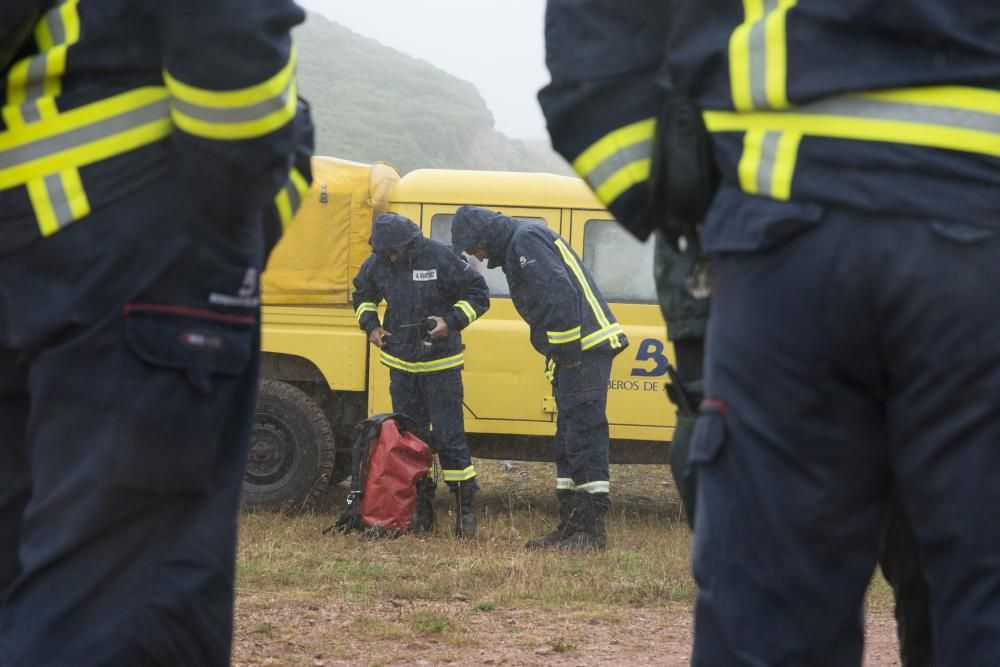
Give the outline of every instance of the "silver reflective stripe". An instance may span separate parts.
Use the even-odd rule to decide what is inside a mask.
[[[25,89],[26,99],[29,101],[37,99],[43,96],[44,92],[44,82],[46,77],[47,61],[45,54],[34,57],[29,61]]]
[[[781,133],[777,132],[767,132],[762,139],[761,144],[760,157],[757,174],[757,186],[759,194],[770,194],[772,189],[772,183],[774,170],[777,158],[777,150],[781,137]]]
[[[934,105],[878,100],[861,97],[842,97],[829,99],[790,109],[791,113],[801,113],[817,115],[831,115],[878,120],[931,124],[1000,134],[1000,108],[996,114],[978,111],[966,110]]]
[[[58,226],[61,228],[74,221],[75,217],[71,211],[68,199],[59,174],[49,174],[44,177],[44,181],[48,196],[54,211],[55,216]]]
[[[291,84],[279,95],[248,106],[227,108],[218,108],[199,105],[174,97],[171,103],[174,109],[192,118],[210,123],[236,123],[253,121],[265,118],[271,114],[282,110],[286,107],[291,88]]]
[[[604,182],[624,167],[634,162],[651,157],[652,140],[647,139],[621,149],[610,155],[598,164],[585,178],[586,182],[596,191]]]
[[[149,124],[169,117],[167,100],[159,100],[149,104],[103,120],[7,150],[0,151],[0,170],[16,167],[35,160],[48,157],[64,151],[81,147],[93,142]]]
[[[291,210],[293,214],[297,211],[300,205],[301,201],[298,189],[294,186],[294,181],[290,180],[285,186],[285,190],[287,193]]]
[[[768,14],[776,10],[778,5],[777,0],[764,0],[764,9],[762,18],[752,25],[749,30],[749,61],[750,93],[754,108],[763,109],[769,108],[769,103],[767,97],[767,66],[766,21]]]
[[[67,39],[65,27],[59,7],[56,7],[49,11],[45,18],[53,44],[57,45],[65,43]]]

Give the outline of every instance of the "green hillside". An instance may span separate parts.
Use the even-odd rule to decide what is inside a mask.
[[[566,171],[565,165],[546,146],[532,145],[510,139],[495,130],[493,117],[475,86],[426,63],[382,45],[312,12],[306,23],[295,32],[300,54],[299,77],[300,93],[310,101],[317,130],[317,153],[364,162],[387,160],[403,172],[425,167],[485,169],[520,171]]]

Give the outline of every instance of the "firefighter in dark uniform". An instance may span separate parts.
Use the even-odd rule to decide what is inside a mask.
[[[418,435],[433,446],[439,457],[443,478],[455,497],[457,511],[455,533],[458,537],[473,537],[476,532],[475,496],[479,487],[464,431],[462,370],[464,359],[461,331],[482,316],[489,308],[488,288],[482,275],[445,245],[423,236],[418,226],[406,217],[386,212],[375,219],[370,240],[374,254],[364,262],[355,280],[354,307],[360,327],[366,332],[371,343],[380,349],[379,360],[390,369],[390,392],[394,411],[413,418],[420,427]],[[384,299],[387,303],[384,322],[380,322],[376,306]],[[423,326],[429,319],[433,328]]]
[[[500,267],[506,275],[514,307],[529,326],[531,344],[546,360],[545,372],[553,384],[558,411],[554,449],[560,522],[555,531],[526,543],[529,549],[555,547],[576,550],[605,549],[607,545],[605,515],[610,507],[609,440],[606,406],[612,359],[629,345],[626,337],[586,267],[564,239],[544,225],[519,221],[479,207],[463,206],[457,210],[452,226],[453,248],[487,262],[490,268]]]
[[[674,243],[702,220],[700,244],[712,259],[712,311],[707,338],[705,392],[689,455],[698,475],[693,565],[699,583],[693,664],[859,664],[862,653],[861,602],[878,555],[887,508],[894,492],[913,526],[930,590],[934,659],[938,665],[1000,663],[1000,536],[992,509],[1000,505],[1000,448],[1000,304],[991,290],[1000,276],[1000,59],[992,45],[1000,38],[1000,6],[976,1],[901,0],[892,4],[825,0],[671,3],[550,0],[547,19],[548,61],[554,82],[540,94],[554,144],[622,222],[643,239],[657,227]]]
[[[312,138],[307,109],[297,103],[290,29],[304,20],[304,12],[289,0],[267,0],[246,6],[210,0],[63,0],[38,3],[16,30],[17,48],[3,35],[0,123],[0,433],[0,663],[6,667],[70,665],[228,665],[231,645],[237,513],[256,391],[259,311],[257,277],[265,256],[264,238],[274,242],[309,182],[306,156]]]

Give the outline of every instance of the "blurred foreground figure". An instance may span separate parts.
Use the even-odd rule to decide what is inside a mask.
[[[3,28],[24,39],[15,48],[5,42],[0,135],[0,638],[0,664],[9,667],[125,665],[227,665],[230,657],[237,509],[256,390],[258,343],[258,275],[264,259],[308,186],[312,131],[306,106],[297,102],[290,29],[305,17],[290,0],[237,3],[208,0],[68,0],[36,3],[19,29]]]
[[[929,584],[936,665],[1000,665],[1000,533],[993,518],[1000,499],[1000,302],[992,292],[1000,270],[1000,8],[977,0],[874,2],[716,0],[674,3],[549,0],[546,31],[552,84],[540,93],[553,142],[620,221],[642,239],[656,229],[674,247],[695,243],[711,257],[713,300],[707,338],[705,390],[688,460],[698,475],[693,563],[699,586],[693,662],[698,665],[852,665],[862,661],[862,599],[876,562],[892,488],[913,525]],[[694,286],[701,282],[704,264],[691,257],[678,273]],[[928,656],[905,656],[908,664],[929,664]]]

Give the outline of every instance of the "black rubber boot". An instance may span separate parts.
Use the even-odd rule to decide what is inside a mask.
[[[557,548],[578,551],[603,550],[607,549],[607,541],[605,517],[609,506],[606,499],[596,500],[592,495],[585,492],[575,492],[573,502],[573,510],[567,535],[555,545]]]
[[[412,527],[413,533],[424,534],[433,532],[435,523],[434,500],[436,492],[436,483],[432,476],[429,474],[416,483],[416,505]]]
[[[543,536],[530,540],[526,543],[525,548],[530,550],[548,548],[557,546],[559,542],[565,538],[573,509],[573,503],[574,491],[570,490],[556,490],[560,521],[557,527],[551,532]]]
[[[463,538],[470,538],[475,537],[477,529],[477,521],[475,501],[475,495],[478,490],[478,487],[459,484],[454,489],[456,501],[456,515],[455,536]]]

